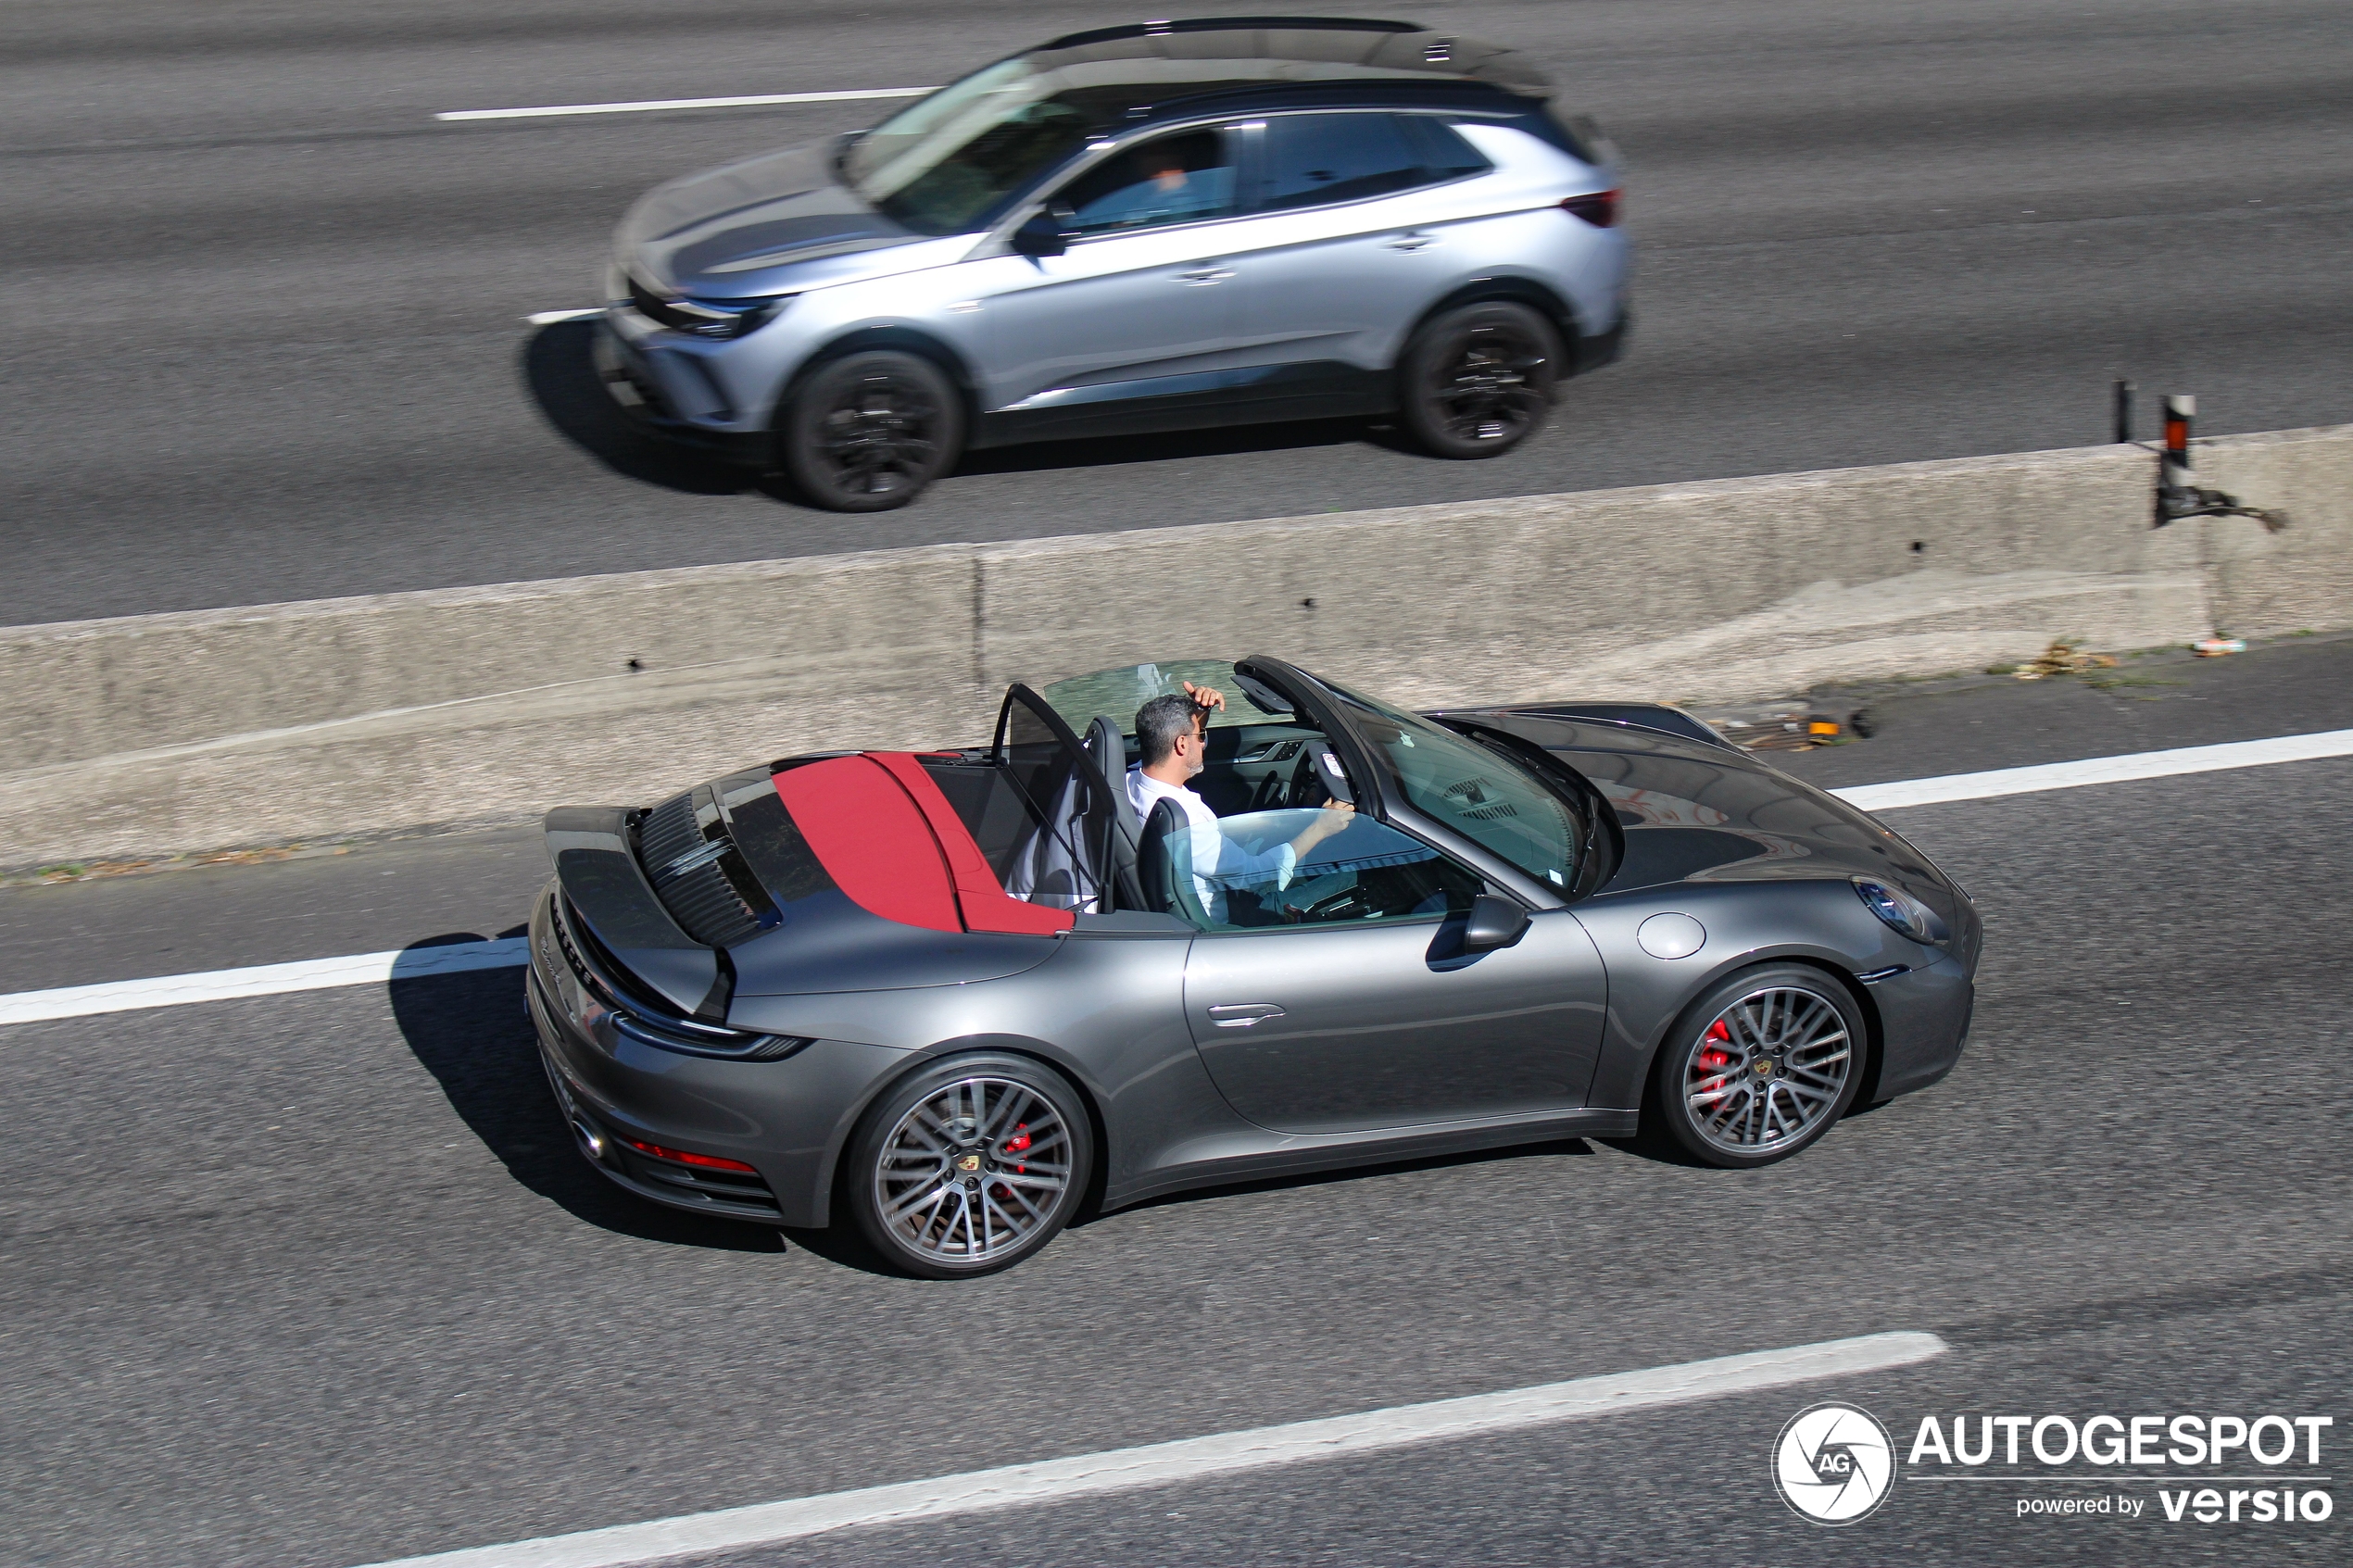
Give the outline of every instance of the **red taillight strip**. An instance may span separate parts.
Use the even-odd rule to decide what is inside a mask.
[[[759,1175],[757,1169],[749,1164],[724,1158],[679,1150],[630,1138],[622,1138],[622,1142],[642,1154],[692,1167],[720,1170]]]

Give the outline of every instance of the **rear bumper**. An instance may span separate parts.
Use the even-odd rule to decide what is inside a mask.
[[[530,1008],[544,1061],[583,1156],[609,1179],[648,1199],[689,1211],[775,1224],[817,1228],[828,1223],[832,1170],[860,1110],[908,1059],[904,1050],[820,1038],[781,1061],[728,1060],[672,1052],[615,1031],[608,1010],[573,970],[552,936],[552,890],[539,899],[531,923]],[[629,1141],[749,1163],[759,1175],[703,1171],[630,1149]]]
[[[1631,307],[1621,307],[1615,324],[1603,332],[1579,336],[1575,346],[1572,374],[1581,375],[1611,364],[1622,358],[1630,331],[1632,319]]]

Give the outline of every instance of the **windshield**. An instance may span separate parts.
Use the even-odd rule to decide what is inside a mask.
[[[1585,827],[1581,813],[1551,786],[1509,758],[1423,719],[1326,684],[1355,727],[1384,759],[1410,806],[1491,851],[1529,874],[1565,890],[1574,885]]]
[[[1172,659],[1101,671],[1045,685],[1038,695],[1081,734],[1098,715],[1110,718],[1125,735],[1134,735],[1136,712],[1150,699],[1164,695],[1183,695],[1185,683],[1218,690],[1226,699],[1223,709],[1212,709],[1207,727],[1214,729],[1289,721],[1288,706],[1268,709],[1256,703],[1230,661],[1209,659]],[[1268,702],[1280,703],[1279,695],[1260,687]]]
[[[1100,126],[1097,116],[1054,95],[1055,79],[1021,57],[1000,62],[919,101],[869,132],[849,149],[841,163],[844,182],[862,200],[910,230],[937,235],[968,232],[982,225],[993,208],[1082,148]]]

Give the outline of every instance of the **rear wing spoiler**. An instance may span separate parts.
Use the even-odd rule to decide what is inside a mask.
[[[686,1014],[696,1015],[710,1007],[724,1008],[729,987],[719,952],[689,937],[664,909],[639,864],[629,839],[628,809],[619,807],[562,807],[547,812],[544,823],[547,845],[563,892],[573,909],[617,963]]]

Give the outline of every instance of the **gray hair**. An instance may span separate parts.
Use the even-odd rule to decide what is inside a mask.
[[[1137,711],[1135,721],[1143,767],[1156,766],[1172,755],[1176,738],[1192,734],[1198,707],[1189,696],[1170,694],[1152,697]]]

